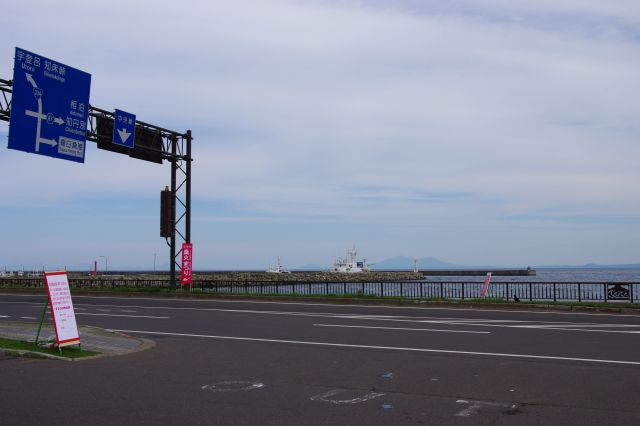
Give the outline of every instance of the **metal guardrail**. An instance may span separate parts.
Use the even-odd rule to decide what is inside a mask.
[[[206,293],[246,295],[358,296],[393,297],[416,299],[455,299],[460,300],[477,299],[481,298],[482,282],[445,282],[423,281],[399,282],[365,282],[361,283],[343,282],[308,282],[228,281],[195,280],[191,288]],[[609,302],[614,301],[638,302],[640,283],[622,282],[539,282],[492,282],[487,297],[506,300],[545,301]],[[71,289],[140,289],[144,288],[157,289],[170,289],[169,279],[118,279],[70,278]],[[0,278],[0,289],[14,287],[40,288],[44,286],[42,278]]]

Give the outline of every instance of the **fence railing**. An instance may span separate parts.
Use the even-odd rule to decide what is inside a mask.
[[[210,293],[244,295],[274,295],[392,297],[415,299],[451,299],[464,300],[481,298],[483,282],[446,282],[424,281],[398,282],[308,282],[222,281],[195,280],[191,286],[192,290]],[[543,301],[609,302],[616,301],[637,302],[640,288],[640,283],[624,282],[492,282],[487,297],[506,300]],[[138,289],[147,288],[168,289],[170,285],[168,280],[158,279],[107,279],[73,278],[69,280],[72,289]],[[37,288],[44,286],[42,278],[0,278],[0,288],[18,287]]]

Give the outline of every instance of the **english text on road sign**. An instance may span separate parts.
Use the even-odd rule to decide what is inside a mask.
[[[80,343],[80,339],[79,335],[67,276],[66,272],[44,272],[45,280],[49,297],[49,302],[53,319],[57,343],[59,347]]]
[[[91,76],[87,73],[25,50],[15,47],[13,86],[8,144],[8,148],[82,163],[84,162]]]
[[[116,109],[114,116],[114,120],[113,143],[134,149],[135,130],[136,122],[136,115]]]

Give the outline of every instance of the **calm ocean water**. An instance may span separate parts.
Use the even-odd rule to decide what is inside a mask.
[[[496,276],[492,276],[492,282],[598,282],[629,282],[640,283],[640,269],[636,269],[630,268],[626,269],[600,268],[569,268],[565,269],[553,268],[547,269],[537,269],[537,276],[520,276],[516,277]],[[479,282],[484,281],[484,277],[479,276],[475,277],[465,276],[430,276],[425,280],[431,282]]]
[[[594,302],[610,301],[615,296],[609,295],[609,291],[624,287],[626,301],[636,302],[640,293],[640,269],[582,268],[552,269],[537,269],[537,276],[496,276],[492,278],[488,296],[510,300],[517,297],[523,300],[571,301]],[[306,294],[322,295],[367,294],[382,296],[397,296],[413,298],[423,298],[438,297],[452,299],[480,298],[485,276],[428,276],[422,282],[360,283],[301,283],[296,285],[287,283],[275,284],[258,284],[251,286],[221,286],[216,291],[228,293]],[[628,286],[615,286],[610,283],[632,283]]]

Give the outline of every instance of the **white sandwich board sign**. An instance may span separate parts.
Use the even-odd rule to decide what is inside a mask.
[[[67,273],[63,271],[58,271],[54,272],[45,272],[45,279],[56,336],[58,347],[79,344],[80,340],[68,280]]]

